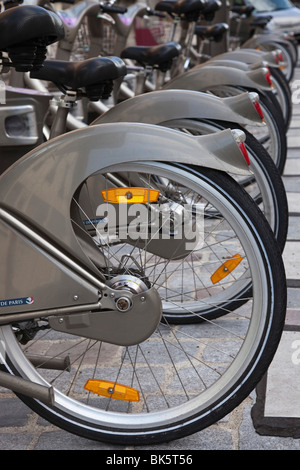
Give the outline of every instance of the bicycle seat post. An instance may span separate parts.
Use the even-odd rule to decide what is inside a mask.
[[[50,135],[50,139],[61,135],[66,132],[66,127],[68,114],[71,109],[77,106],[77,92],[75,91],[68,90],[64,96],[63,94],[59,100],[53,99],[51,102],[52,105],[56,105],[58,107],[51,128]]]
[[[179,23],[180,25],[181,21],[181,17],[176,15],[177,16],[171,17],[173,18],[171,30],[170,35],[169,41],[174,41],[175,39],[175,34]]]

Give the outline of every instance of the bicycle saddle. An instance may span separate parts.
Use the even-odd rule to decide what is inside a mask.
[[[239,15],[243,15],[250,16],[255,9],[255,7],[253,6],[249,6],[246,5],[242,6],[235,6],[231,7],[231,11],[238,14]]]
[[[196,26],[195,30],[195,34],[203,39],[207,39],[212,40],[216,42],[218,42],[222,40],[224,34],[228,31],[229,27],[228,24],[224,23],[219,23],[214,25],[208,26]]]
[[[196,13],[198,17],[200,13],[207,5],[207,1],[203,0],[162,0],[155,6],[155,10],[159,11],[163,11],[172,14],[172,13],[189,15],[190,14],[194,14]]]
[[[62,22],[55,13],[48,11],[41,7],[30,5],[22,5],[8,9],[0,14],[0,51],[8,52],[9,57],[13,65],[17,71],[26,71],[30,70],[34,67],[40,67],[46,55],[46,46],[63,38],[64,36],[64,28]]]
[[[171,66],[173,58],[178,57],[181,53],[181,47],[178,43],[174,42],[168,43],[156,46],[132,46],[128,47],[121,52],[121,57],[131,59],[136,61],[143,66],[149,65],[153,66],[157,66],[161,71],[167,71]]]
[[[203,10],[201,10],[201,14],[203,18],[207,21],[212,21],[214,18],[216,11],[220,9],[222,6],[222,2],[219,0],[209,0]]]
[[[118,57],[99,57],[77,62],[71,62],[56,60],[45,60],[43,67],[39,70],[30,72],[31,78],[50,81],[54,83],[60,88],[76,91],[80,89],[84,88],[89,99],[92,100],[98,100],[101,98],[107,98],[110,94],[111,90],[111,81],[124,76],[127,72],[124,62]]]
[[[254,19],[250,24],[251,26],[264,28],[272,19],[274,17],[270,16],[265,16],[261,17],[258,17],[254,18]]]

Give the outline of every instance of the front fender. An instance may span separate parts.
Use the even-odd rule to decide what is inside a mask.
[[[180,89],[200,91],[205,91],[217,86],[230,86],[241,87],[254,90],[272,90],[265,77],[267,69],[263,68],[247,71],[240,70],[236,68],[232,68],[218,65],[212,65],[208,63],[199,65],[180,75],[174,78],[164,85],[163,89]]]
[[[230,98],[220,98],[210,94],[185,90],[164,90],[152,92],[135,97],[120,103],[96,119],[92,124],[97,124],[119,122],[136,122],[152,124],[158,124],[162,122],[174,119],[212,119],[238,123],[242,125],[251,124],[262,124],[261,119],[255,109],[248,93],[244,93]]]
[[[213,57],[209,62],[216,60],[229,60],[240,61],[245,64],[254,64],[258,62],[263,62],[267,63],[270,67],[279,67],[278,63],[277,63],[274,55],[272,52],[256,50],[257,49],[237,49],[237,50],[226,52],[222,54]]]

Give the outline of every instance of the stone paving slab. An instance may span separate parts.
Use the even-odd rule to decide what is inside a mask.
[[[287,280],[289,281],[290,286],[293,281],[298,281],[299,281],[299,286],[300,288],[300,240],[296,240],[298,241],[293,241],[287,242],[284,250],[283,257],[284,262],[286,271]],[[294,282],[294,287],[296,283]]]
[[[268,372],[267,390],[265,404],[265,417],[271,417],[300,418],[300,382],[299,378],[300,364],[300,331],[284,331],[282,337],[278,350]]]
[[[296,214],[300,215],[299,197],[299,193],[295,193],[291,192],[287,194],[288,203],[289,211],[290,216],[291,215],[296,215]]]
[[[300,158],[288,158],[285,166],[284,173],[285,176],[294,176],[295,174],[299,175],[300,173]],[[300,124],[299,122],[299,126],[300,128]]]

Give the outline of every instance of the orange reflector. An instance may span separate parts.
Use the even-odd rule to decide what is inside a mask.
[[[116,203],[147,203],[156,202],[159,195],[159,191],[157,190],[143,188],[131,187],[124,187],[120,188],[112,188],[105,190],[101,191],[102,196],[105,202]]]
[[[90,379],[85,383],[84,389],[91,392],[102,396],[125,401],[139,401],[139,392],[135,389],[121,384],[99,379]]]
[[[239,265],[243,258],[240,254],[236,254],[233,256],[227,261],[220,266],[211,277],[211,280],[213,284],[215,284],[223,279],[229,274]]]

